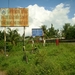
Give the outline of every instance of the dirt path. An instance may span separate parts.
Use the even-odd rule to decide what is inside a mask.
[[[0,75],[6,75],[6,72],[4,71],[0,71]]]

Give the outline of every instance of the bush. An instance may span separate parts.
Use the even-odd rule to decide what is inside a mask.
[[[8,57],[4,56],[1,53],[0,56],[0,70],[5,70],[7,71],[7,75],[74,75],[75,73],[74,69],[75,71],[75,44],[61,44],[58,46],[57,46],[54,44],[49,44],[49,46],[48,46],[42,47],[44,46],[38,47],[36,43],[37,49],[35,52],[36,53],[31,53],[30,50],[32,50],[32,47],[29,47],[32,45],[27,45],[26,43],[26,54],[28,59],[28,63],[27,64],[24,60],[23,62],[23,57],[25,60],[24,51],[22,49],[22,43],[21,45],[19,44],[16,46],[12,46],[14,47],[10,50],[13,50],[8,52],[9,54],[9,56]],[[38,50],[40,51],[37,51]]]
[[[12,67],[9,71],[8,69],[7,75],[26,75],[26,69],[23,67],[19,66],[15,67],[16,66]]]
[[[8,52],[11,51],[13,46],[11,46],[13,45],[9,42],[6,43],[6,48]]]
[[[3,49],[4,49],[4,40],[0,40],[0,50]]]

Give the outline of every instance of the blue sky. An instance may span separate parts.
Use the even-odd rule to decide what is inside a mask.
[[[25,8],[26,6],[29,10],[29,27],[26,28],[26,35],[31,35],[31,32],[32,28],[36,28],[42,26],[43,25],[47,25],[47,27],[51,27],[51,24],[53,24],[53,25],[56,29],[60,29],[61,30],[64,24],[67,23],[71,23],[73,26],[75,23],[75,0],[0,0],[0,8],[9,8],[7,7],[11,8],[24,7]],[[22,27],[20,28],[19,26],[18,30],[19,28],[19,30],[20,35],[23,31]],[[1,27],[0,29],[2,29]]]
[[[8,1],[9,1],[9,7],[11,8],[15,8],[19,6],[23,7],[27,7],[27,6],[36,4],[40,6],[42,6],[46,9],[51,10],[51,8],[53,8],[57,5],[61,3],[68,4],[70,5],[70,12],[68,17],[70,18],[74,16],[73,15],[75,12],[75,8],[74,10],[75,6],[75,0],[4,0],[0,0],[0,8],[2,8],[6,7],[7,9],[8,5]]]

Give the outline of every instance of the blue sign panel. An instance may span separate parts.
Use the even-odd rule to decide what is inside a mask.
[[[41,29],[32,29],[32,36],[42,36],[43,34],[43,30]]]

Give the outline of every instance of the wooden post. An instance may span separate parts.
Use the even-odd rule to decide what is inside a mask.
[[[4,33],[4,46],[5,56],[6,54],[6,28],[5,26]]]
[[[28,63],[28,60],[26,52],[25,43],[25,27],[24,25],[24,29],[23,40],[23,49],[24,53],[23,60],[27,61],[25,62]]]
[[[23,51],[25,51],[25,28],[24,26],[24,30],[23,39]]]
[[[45,46],[46,41],[43,37],[43,46]]]
[[[34,41],[32,37],[32,47],[34,47]]]

